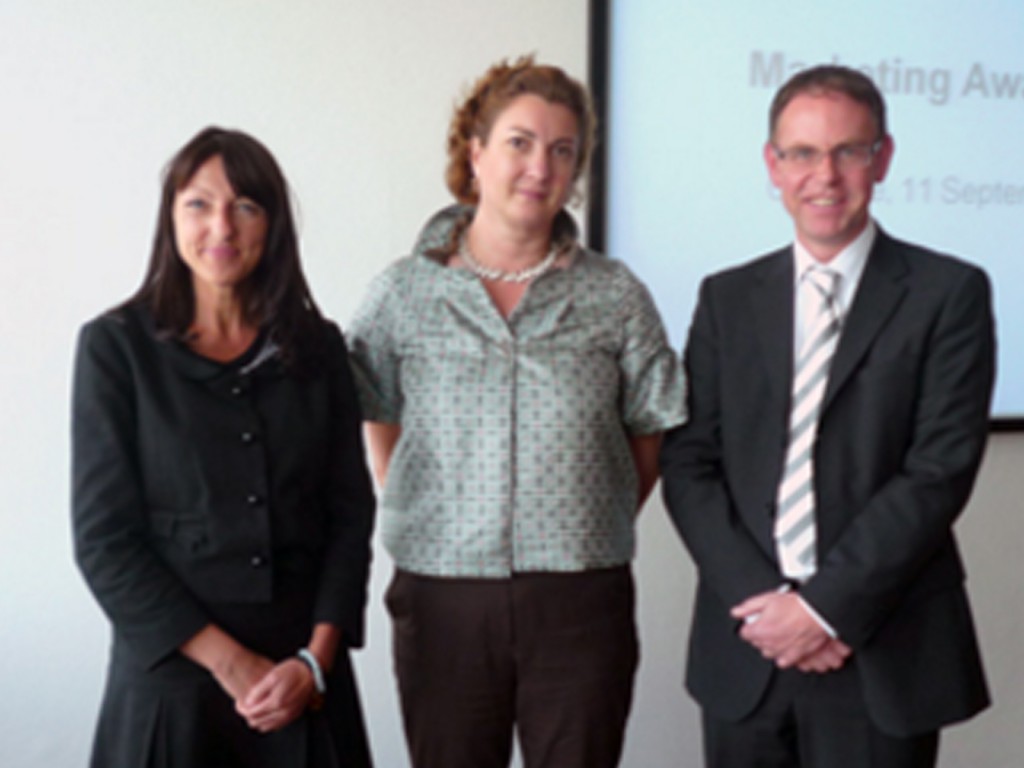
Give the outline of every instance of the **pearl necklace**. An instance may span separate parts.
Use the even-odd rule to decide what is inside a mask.
[[[464,235],[460,241],[458,254],[470,270],[482,279],[513,283],[523,283],[537,278],[549,271],[556,261],[558,254],[558,248],[553,245],[544,259],[538,263],[522,270],[511,272],[486,266],[478,262],[469,250],[467,239]]]

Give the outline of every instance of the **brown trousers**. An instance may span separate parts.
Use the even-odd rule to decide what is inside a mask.
[[[465,579],[424,577],[397,570],[384,600],[393,619],[395,666],[408,745],[414,768],[508,768],[514,731],[518,738],[525,768],[614,768],[619,762],[639,654],[634,615],[634,586],[629,566],[576,573],[520,573],[506,579]]]

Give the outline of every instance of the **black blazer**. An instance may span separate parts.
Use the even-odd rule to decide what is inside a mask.
[[[964,572],[951,527],[969,496],[987,439],[989,406],[994,375],[994,338],[988,280],[980,269],[896,240],[879,231],[841,335],[819,421],[815,458],[818,571],[800,592],[852,648],[870,713],[880,729],[900,736],[930,730],[968,717],[988,705],[988,696],[963,583]],[[776,588],[782,580],[772,535],[775,497],[786,448],[793,351],[793,254],[788,248],[704,280],[687,347],[690,423],[667,434],[660,462],[668,510],[698,568],[698,583],[686,684],[698,702],[721,718],[739,719],[753,710],[771,678],[772,664],[739,637],[728,609],[751,595]]]
[[[155,665],[211,620],[211,605],[268,604],[285,587],[311,607],[307,622],[328,621],[340,627],[347,646],[362,644],[374,501],[361,439],[360,415],[341,334],[332,323],[325,328],[326,346],[324,364],[304,376],[293,372],[258,344],[236,365],[222,365],[196,356],[179,344],[158,339],[147,312],[124,308],[94,320],[81,329],[75,367],[72,428],[73,522],[76,557],[88,584],[114,626],[116,640],[144,667]]]

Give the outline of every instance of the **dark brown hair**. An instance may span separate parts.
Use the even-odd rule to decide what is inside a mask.
[[[257,266],[237,288],[243,316],[247,323],[268,333],[279,347],[285,360],[297,360],[307,350],[318,348],[323,325],[321,316],[313,300],[301,268],[297,237],[287,183],[276,161],[268,150],[254,138],[240,131],[209,127],[202,130],[178,151],[165,168],[157,224],[147,271],[140,287],[127,303],[141,305],[149,310],[161,335],[183,339],[194,319],[195,307],[191,272],[177,251],[173,221],[173,207],[176,195],[185,187],[200,167],[214,156],[222,158],[227,178],[236,194],[250,198],[262,207],[267,217],[268,229],[263,252]]]
[[[473,175],[470,163],[470,142],[475,137],[486,145],[495,120],[511,102],[521,95],[532,94],[569,109],[576,118],[579,138],[578,155],[573,181],[577,183],[586,169],[594,142],[596,121],[589,95],[585,87],[558,67],[535,64],[533,56],[523,56],[511,63],[505,60],[494,65],[474,84],[466,98],[454,110],[449,127],[447,143],[448,163],[446,173],[446,185],[460,203],[475,205],[478,201],[478,194],[473,185]]]
[[[769,115],[769,139],[773,138],[780,115],[787,105],[798,95],[805,94],[840,93],[865,106],[870,110],[877,128],[877,139],[887,136],[886,109],[883,97],[873,81],[860,71],[848,67],[836,65],[820,65],[799,72],[793,76],[778,90],[771,104]]]

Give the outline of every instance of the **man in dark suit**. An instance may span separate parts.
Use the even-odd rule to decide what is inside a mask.
[[[691,422],[666,436],[661,463],[665,503],[699,571],[686,686],[702,706],[706,762],[713,767],[778,766],[873,768],[935,765],[940,727],[972,716],[989,703],[952,526],[968,499],[986,442],[995,361],[989,283],[979,268],[888,237],[868,215],[874,184],[884,179],[893,154],[882,97],[868,77],[844,67],[821,66],[797,74],[775,94],[764,155],[769,174],[795,224],[794,245],[704,280],[686,347]]]

